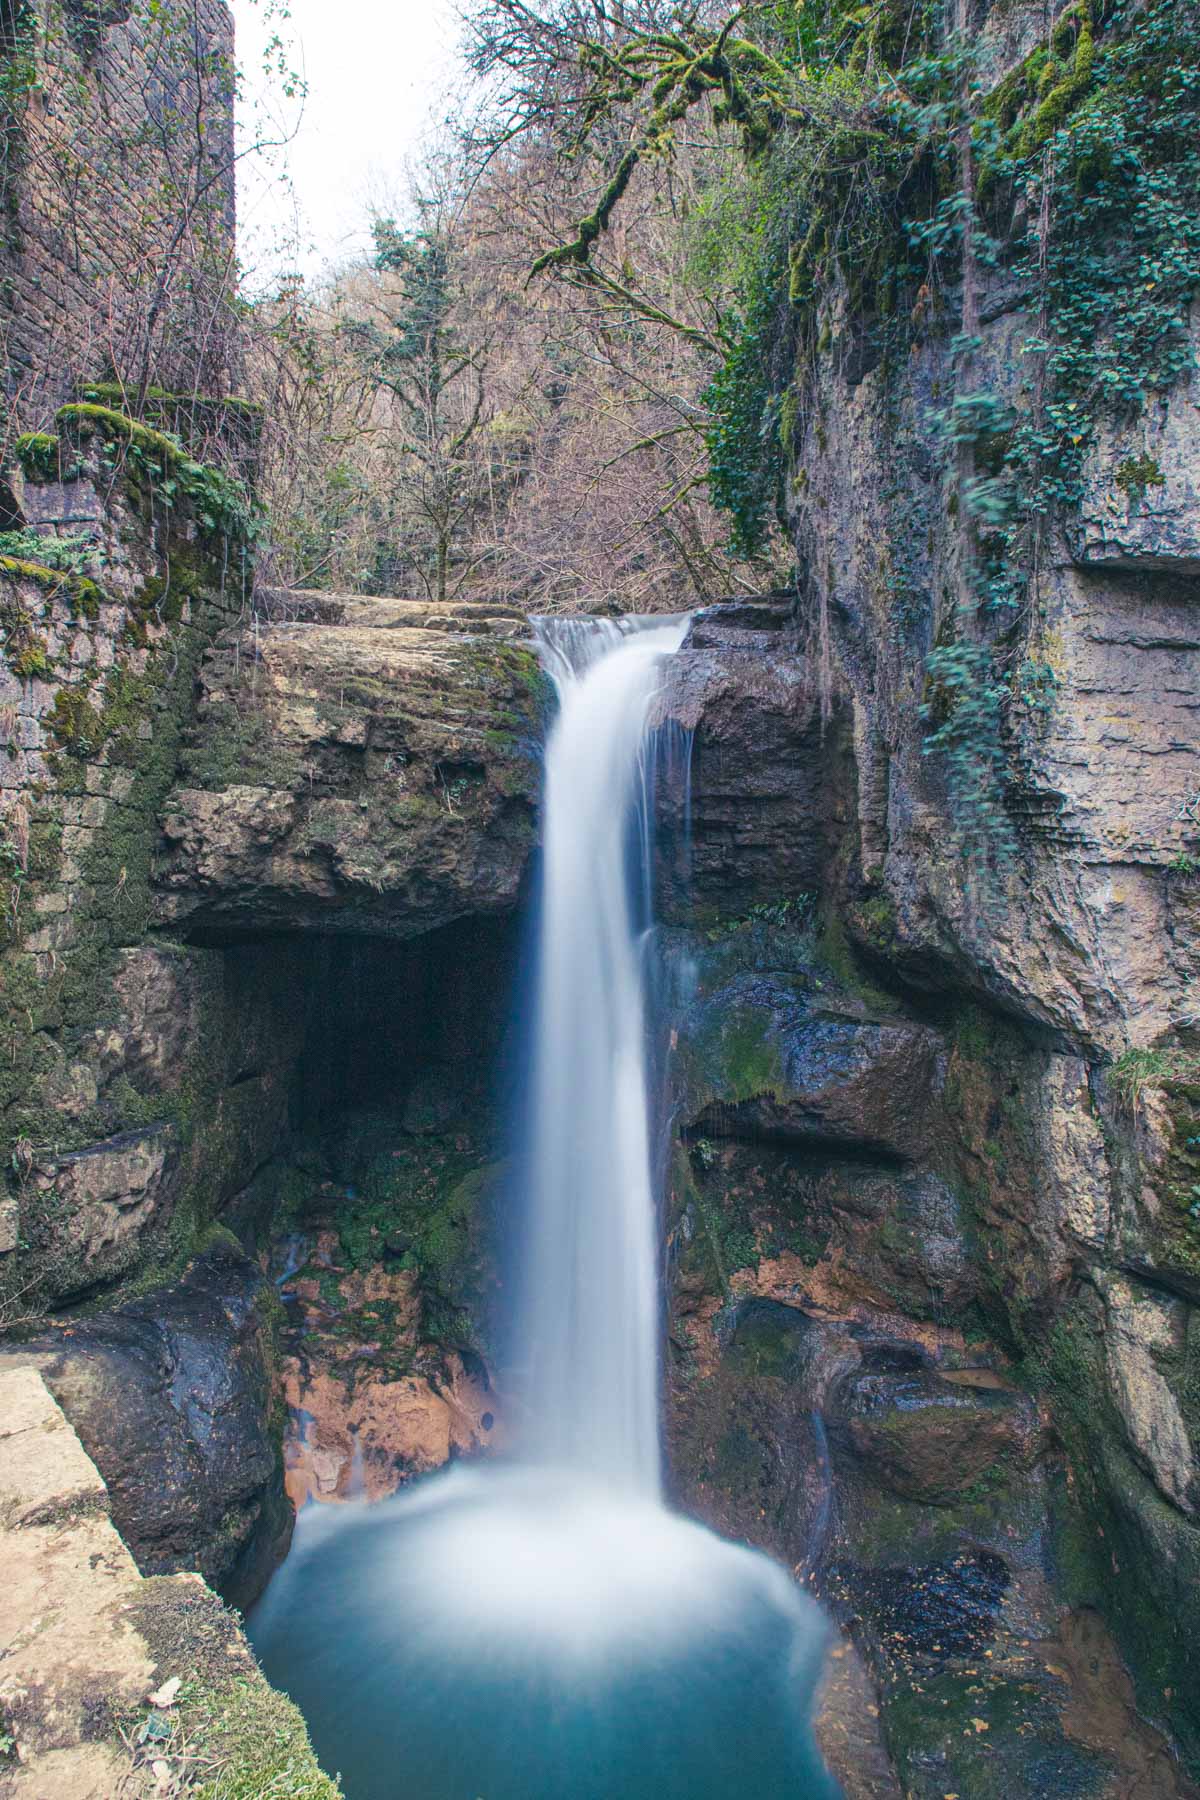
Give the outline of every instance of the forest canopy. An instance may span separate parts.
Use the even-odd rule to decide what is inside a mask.
[[[254,378],[274,427],[266,474],[277,577],[288,582],[451,596],[476,589],[532,608],[659,609],[795,584],[807,549],[786,507],[787,464],[811,417],[818,357],[899,356],[930,332],[954,341],[956,386],[938,430],[964,530],[959,599],[968,610],[1020,609],[1042,522],[1070,493],[1098,405],[1136,401],[1179,373],[1189,296],[1200,270],[1200,231],[1186,201],[1196,185],[1196,33],[1166,1],[1069,0],[1015,70],[972,24],[966,0],[767,0],[675,6],[656,0],[466,0],[463,47],[474,85],[459,128],[425,163],[403,205],[373,221],[375,254],[314,291],[295,283],[258,310]],[[1018,426],[979,391],[972,363],[979,271],[1003,253],[1032,294],[1036,410]],[[1163,73],[1150,95],[1136,74],[1150,66]]]

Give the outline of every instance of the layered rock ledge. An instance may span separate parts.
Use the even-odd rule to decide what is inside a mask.
[[[238,1625],[196,1574],[144,1580],[111,1522],[106,1487],[36,1370],[0,1370],[0,1555],[5,1573],[5,1602],[0,1630],[0,1716],[9,1748],[0,1762],[0,1795],[5,1800],[132,1800],[187,1788],[199,1797],[221,1792],[223,1775],[235,1769],[241,1792],[304,1794],[306,1800],[337,1800],[339,1789],[317,1767],[298,1711],[264,1681]]]
[[[248,622],[218,639],[201,665],[199,705],[181,761],[181,776],[162,812],[163,851],[155,869],[161,921],[191,934],[275,930],[414,936],[467,914],[493,915],[513,907],[534,838],[538,761],[546,688],[521,615],[468,606],[433,609],[418,602],[270,592]]]

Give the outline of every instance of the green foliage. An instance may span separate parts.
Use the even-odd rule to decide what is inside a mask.
[[[770,512],[781,507],[787,462],[796,444],[803,411],[800,389],[792,384],[798,355],[803,369],[827,342],[828,323],[818,326],[819,303],[836,281],[844,282],[860,324],[890,313],[908,259],[902,198],[924,181],[915,173],[923,114],[915,105],[879,124],[883,73],[856,66],[855,47],[862,47],[861,10],[797,5],[790,48],[775,47],[780,66],[789,69],[802,103],[757,151],[744,191],[742,225],[730,232],[726,208],[713,207],[707,230],[723,236],[719,256],[738,293],[738,305],[722,324],[723,361],[705,396],[712,420],[707,432],[712,499],[731,516],[735,545],[748,555],[762,548]],[[803,41],[824,46],[802,64],[798,47]],[[876,19],[892,12],[878,7]]]
[[[23,471],[29,479],[36,481],[52,481],[60,478],[60,439],[55,435],[42,432],[19,435],[14,446],[17,459]]]
[[[724,362],[703,397],[714,419],[707,433],[710,489],[715,504],[729,514],[735,548],[751,558],[764,548],[768,516],[781,499],[785,466],[785,446],[779,427],[779,402],[768,374],[770,345],[779,339],[778,298],[786,265],[778,259],[766,265],[766,277],[749,301],[749,317],[731,321],[736,334]]]
[[[87,534],[42,534],[30,529],[0,532],[0,559],[5,563],[12,561],[34,565],[38,571],[38,579],[43,580],[46,575],[55,573],[80,574],[94,562],[96,553],[93,543]]]
[[[1003,774],[1007,757],[1001,728],[1009,690],[995,674],[990,646],[963,641],[935,648],[926,662],[926,696],[921,715],[928,728],[924,746],[925,755],[938,756],[957,810],[957,819],[964,838],[982,860],[1011,853],[1014,843],[1012,828],[1005,814],[996,807],[994,797]]]
[[[1138,457],[1130,456],[1124,459],[1115,472],[1116,485],[1127,494],[1132,505],[1137,506],[1141,504],[1147,490],[1152,487],[1159,488],[1164,485],[1164,476],[1157,460],[1144,453]]]
[[[1114,1088],[1129,1105],[1136,1105],[1146,1090],[1174,1083],[1200,1080],[1200,1056],[1176,1049],[1160,1048],[1132,1048],[1123,1052],[1113,1065],[1111,1078]]]
[[[98,433],[111,445],[121,445],[127,473],[145,478],[158,502],[169,510],[182,498],[189,502],[204,532],[248,545],[256,542],[261,526],[258,512],[243,483],[222,469],[191,460],[177,437],[141,423],[109,407],[92,402],[79,402],[62,407],[57,416],[60,429],[68,436],[83,437]]]

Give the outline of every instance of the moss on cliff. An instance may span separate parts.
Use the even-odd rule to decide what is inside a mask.
[[[137,622],[156,610],[154,640],[136,628],[104,672],[94,662],[56,692],[46,715],[49,781],[30,790],[29,850],[8,918],[0,1011],[0,1117],[3,1121],[3,1161],[15,1183],[14,1145],[27,1146],[26,1155],[70,1150],[130,1128],[163,1121],[190,1130],[181,1093],[154,1100],[116,1083],[101,1109],[67,1108],[46,1096],[45,1078],[68,1067],[116,1014],[114,979],[122,949],[142,943],[151,924],[151,867],[157,835],[157,814],[175,774],[184,720],[189,715],[200,656],[225,611],[227,560],[242,547],[191,542],[188,507],[176,511],[162,539],[163,575],[149,578],[142,608],[136,600],[129,616]],[[23,1251],[0,1262],[0,1288],[37,1297],[78,1286],[79,1272],[66,1269],[46,1207],[21,1186]],[[49,601],[88,615],[99,586],[47,567],[44,582]],[[70,927],[61,950],[28,953],[21,942],[42,918],[58,919],[70,900]],[[172,569],[184,569],[190,608],[157,608]],[[74,834],[70,859],[62,851],[64,829]],[[131,552],[148,561],[154,553],[146,542]]]

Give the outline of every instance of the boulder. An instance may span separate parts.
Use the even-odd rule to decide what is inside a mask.
[[[999,1467],[1029,1466],[1039,1446],[1036,1412],[1027,1397],[996,1382],[980,1386],[947,1377],[928,1367],[906,1372],[864,1370],[842,1387],[831,1428],[875,1481],[907,1499],[936,1504],[952,1500]]]
[[[48,1252],[58,1276],[56,1290],[59,1298],[70,1299],[127,1274],[141,1260],[143,1235],[168,1223],[178,1195],[179,1156],[175,1129],[168,1123],[137,1131],[130,1131],[63,1156],[38,1158],[15,1201],[23,1233],[31,1239],[48,1240]]]
[[[816,1145],[851,1145],[908,1160],[929,1154],[935,1130],[936,1104],[943,1077],[943,1045],[937,1031],[900,1015],[873,1015],[867,1003],[819,992],[812,979],[746,973],[698,1000],[680,1030],[685,1110],[697,1130],[755,1136]]]
[[[280,1457],[271,1422],[270,1290],[256,1265],[230,1243],[197,1256],[180,1281],[106,1313],[76,1319],[3,1354],[6,1362],[37,1367],[107,1484],[114,1523],[145,1575],[195,1569],[237,1605],[255,1597],[290,1519],[283,1501]]]
[[[662,723],[685,739],[686,755],[669,759],[659,778],[660,912],[672,919],[738,914],[757,904],[821,889],[838,836],[850,819],[853,773],[846,720],[823,720],[810,667],[798,651],[790,605],[761,601],[705,608],[696,615],[683,648],[664,665],[658,708]]]

